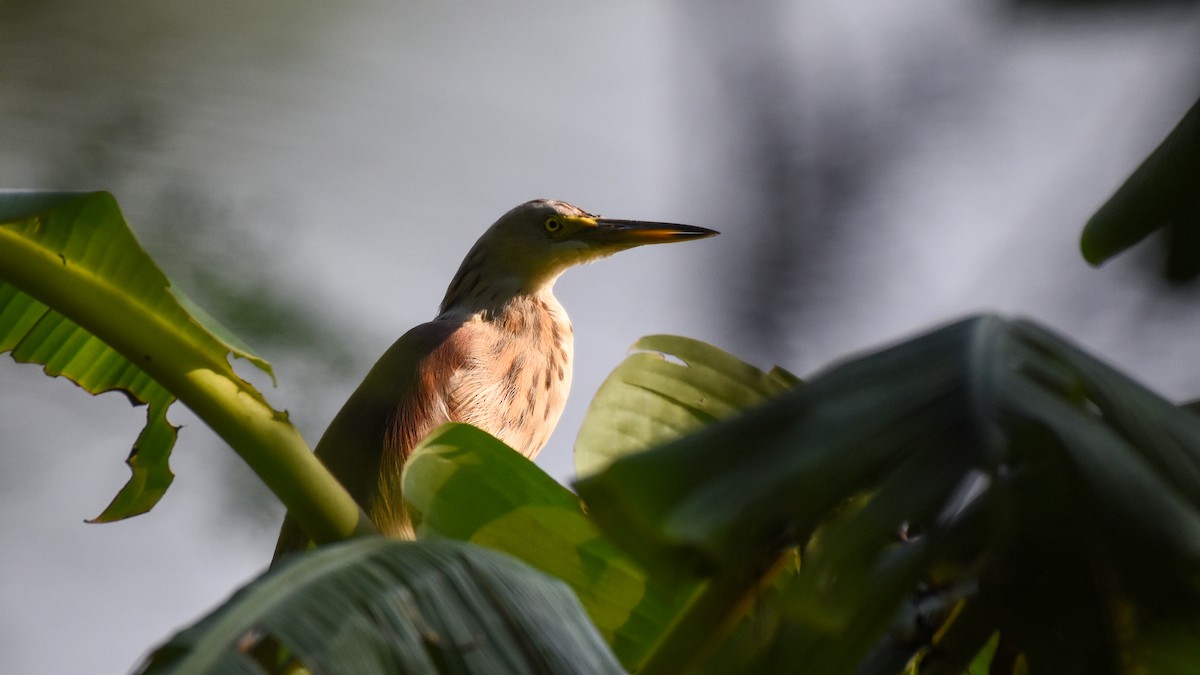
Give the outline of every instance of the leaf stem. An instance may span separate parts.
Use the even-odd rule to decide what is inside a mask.
[[[255,388],[233,374],[227,360],[216,359],[194,340],[161,317],[153,306],[127,293],[87,267],[74,264],[50,248],[12,228],[0,227],[0,278],[84,328],[147,373],[191,409],[223,439],[252,467],[317,543],[325,543],[375,531],[373,526],[351,497],[316,458],[285,414],[275,411]]]

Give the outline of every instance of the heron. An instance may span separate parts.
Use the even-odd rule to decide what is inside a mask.
[[[566,312],[553,293],[554,283],[566,269],[641,245],[676,242],[713,236],[718,232],[700,226],[598,217],[561,200],[537,199],[512,208],[488,228],[471,248],[446,290],[436,318],[406,331],[380,358],[334,418],[317,445],[315,454],[353,497],[383,535],[412,538],[412,523],[403,500],[400,483],[401,471],[413,448],[430,432],[446,422],[465,422],[481,428],[532,460],[539,454],[561,416],[572,381],[573,329]],[[285,517],[273,559],[310,547],[309,537],[291,517]]]

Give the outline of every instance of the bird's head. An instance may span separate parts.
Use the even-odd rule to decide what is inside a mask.
[[[596,216],[565,202],[541,199],[524,203],[507,212],[483,234],[465,258],[442,303],[442,312],[457,305],[490,302],[521,293],[531,293],[550,286],[569,267],[590,262],[636,246],[696,239],[716,235],[717,231],[695,226],[655,222],[613,219]]]

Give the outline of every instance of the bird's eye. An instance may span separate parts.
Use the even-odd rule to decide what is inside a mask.
[[[561,221],[556,217],[547,217],[544,223],[545,230],[549,233],[556,233],[560,231],[563,226]]]

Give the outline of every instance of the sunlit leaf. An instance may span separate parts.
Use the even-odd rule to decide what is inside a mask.
[[[296,556],[250,583],[202,620],[174,636],[150,655],[137,672],[185,674],[263,672],[251,656],[241,649],[250,639],[274,638],[312,672],[426,674],[461,673],[624,673],[588,620],[569,588],[503,554],[454,542],[406,542],[373,537],[325,547]]]
[[[524,457],[490,435],[468,424],[448,424],[431,433],[413,452],[405,467],[403,493],[417,520],[417,535],[422,538],[433,536],[453,538],[503,551],[569,584],[590,616],[625,667],[634,667],[662,633],[691,594],[695,585],[667,583],[650,579],[600,533],[581,510],[578,498]]]
[[[127,460],[134,475],[95,522],[111,521],[145,512],[155,504],[173,479],[167,461],[177,433],[165,415],[175,397],[141,369],[148,356],[131,347],[135,336],[168,334],[189,344],[207,356],[206,368],[240,382],[227,361],[228,354],[247,359],[270,374],[270,365],[228,337],[229,333],[209,318],[186,311],[169,282],[137,242],[125,222],[113,197],[106,193],[0,192],[0,351],[10,351],[17,361],[42,364],[48,375],[67,377],[93,394],[115,390],[124,392],[134,403],[147,405],[147,422]],[[96,338],[88,329],[101,316],[111,321],[115,315],[122,323],[123,331],[111,345]],[[262,399],[248,384],[243,389]]]
[[[654,446],[696,430],[707,424],[758,404],[779,393],[800,384],[799,379],[778,367],[766,373],[717,348],[699,341],[675,336],[657,335],[640,338],[631,349],[631,353],[609,376],[597,391],[578,434],[575,447],[576,471],[581,477],[595,473],[616,459]]]

